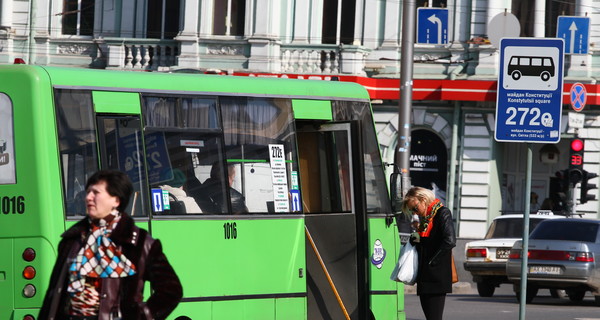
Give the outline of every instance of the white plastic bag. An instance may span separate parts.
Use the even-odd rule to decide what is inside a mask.
[[[391,276],[391,280],[397,281],[409,285],[413,285],[415,282],[417,277],[418,263],[418,254],[416,248],[408,242],[401,248],[399,259],[393,271]]]

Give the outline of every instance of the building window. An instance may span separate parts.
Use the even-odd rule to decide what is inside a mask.
[[[62,33],[66,35],[92,35],[93,33],[94,20],[95,0],[64,0],[63,4],[62,21]]]
[[[147,23],[147,38],[166,39],[173,39],[180,32],[180,1],[154,0],[148,0]]]
[[[447,6],[447,0],[434,0],[430,1],[426,0],[417,0],[416,5],[417,9],[419,7],[427,7],[442,8],[446,8]]]
[[[543,22],[545,27],[544,33],[545,37],[556,37],[557,20],[558,16],[565,15],[575,15],[575,1],[573,0],[558,1],[552,0],[546,0],[545,19]],[[526,37],[534,37],[535,11],[535,1],[533,0],[526,1],[518,0],[512,0],[512,13],[517,17],[520,22],[521,28],[521,36]]]
[[[244,36],[245,16],[245,6],[246,8],[245,0],[221,0],[215,1],[214,6],[213,35],[239,36]]]
[[[355,14],[356,0],[324,0],[323,8],[322,33],[322,43],[327,44],[352,44],[354,39]]]

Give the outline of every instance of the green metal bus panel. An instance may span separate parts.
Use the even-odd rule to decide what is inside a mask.
[[[269,96],[292,97],[305,97],[313,99],[349,98],[369,101],[369,95],[365,88],[359,84],[346,82],[336,82],[335,90],[331,86],[323,85],[323,81],[290,79],[282,79],[247,77],[212,75],[129,72],[72,68],[42,67],[20,65],[21,68],[32,68],[49,74],[54,86],[95,88],[96,90],[122,88],[128,91],[147,90],[177,93],[187,92],[208,93],[219,93],[231,95],[245,95],[266,96],[264,92],[269,91]],[[303,85],[298,85],[301,80]]]
[[[385,218],[377,217],[371,217],[368,219],[369,241],[369,253],[372,258],[374,252],[375,242],[379,240],[385,252],[385,257],[379,267],[369,262],[369,267],[371,299],[371,307],[376,319],[405,319],[403,295],[404,285],[389,279],[397,261],[400,248],[400,241],[396,225],[386,226]],[[397,308],[389,307],[391,306],[397,306]]]
[[[294,318],[304,318],[306,286],[305,280],[304,220],[301,216],[297,218],[213,220],[162,220],[156,219],[151,222],[153,236],[162,242],[167,256],[184,285],[184,303],[179,305],[183,308],[187,301],[199,301],[191,304],[208,304],[212,307],[203,307],[191,310],[185,307],[186,313],[177,308],[172,315],[184,314],[193,318],[232,319],[274,319],[277,310],[276,305],[279,300],[286,301],[283,305],[291,306],[296,309],[278,311],[287,316]],[[236,238],[225,239],[224,234],[225,223],[235,224]]]
[[[0,316],[4,319],[10,319],[12,310],[14,309],[14,294],[13,290],[15,281],[13,275],[17,273],[14,270],[13,261],[18,255],[13,254],[14,248],[12,239],[0,239],[0,257],[12,257],[0,259],[0,301],[3,301],[3,308],[0,309]]]
[[[47,74],[40,68],[21,68],[17,66],[7,66],[2,68],[2,74],[0,78],[0,92],[9,97],[13,113],[14,152],[16,171],[16,184],[0,184],[0,199],[4,203],[3,213],[0,217],[0,241],[3,253],[0,259],[0,279],[0,299],[4,302],[0,312],[0,319],[11,319],[14,309],[20,315],[23,310],[40,306],[49,280],[50,272],[56,258],[56,246],[64,229],[64,224],[60,172],[51,85]],[[27,264],[36,267],[37,276],[26,282],[22,275],[23,269]],[[26,247],[36,249],[37,258],[30,263],[26,263],[21,256]],[[36,295],[32,298],[23,298],[23,288],[25,284],[32,284],[36,290]],[[12,265],[5,265],[4,261]]]
[[[299,100],[295,99],[291,101],[295,119],[305,119],[324,120],[331,121],[332,119],[331,101],[309,100]]]
[[[135,114],[140,114],[141,112],[140,97],[138,93],[120,92],[115,92],[93,91],[92,93],[94,108],[97,113],[112,113]]]

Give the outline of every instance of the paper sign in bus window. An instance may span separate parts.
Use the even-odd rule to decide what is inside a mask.
[[[13,121],[12,104],[10,99],[4,94],[0,94],[0,184],[12,184],[16,183],[16,177],[14,157],[14,144]]]

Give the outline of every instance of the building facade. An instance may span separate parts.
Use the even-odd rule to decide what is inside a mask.
[[[19,58],[30,64],[139,71],[174,72],[203,72],[242,76],[261,76],[358,82],[367,88],[371,95],[382,154],[386,162],[393,163],[397,140],[403,1],[381,0],[210,0],[197,1],[160,0],[3,0],[0,4],[0,63],[8,64]],[[600,174],[600,87],[597,83],[600,54],[600,34],[593,32],[600,26],[600,4],[593,0],[548,1],[544,0],[434,0],[430,2],[416,0],[416,7],[445,8],[448,16],[441,43],[417,43],[414,47],[414,71],[412,115],[411,177],[414,184],[433,188],[454,212],[460,238],[481,238],[492,218],[503,213],[523,211],[525,207],[527,143],[498,143],[494,139],[499,52],[496,38],[505,35],[498,25],[523,37],[557,37],[558,16],[590,17],[589,40],[580,40],[589,45],[586,54],[565,54],[561,141],[556,144],[532,144],[533,154],[531,189],[538,197],[538,204],[556,193],[557,178],[555,172],[568,168],[569,140],[576,136],[585,139],[584,170]],[[577,113],[570,107],[569,92],[574,83],[582,83],[587,91],[587,103],[583,111]],[[576,207],[577,212],[587,217],[598,217],[599,201],[592,200]],[[493,21],[506,13],[516,18],[518,23],[498,24]],[[417,21],[416,33],[422,32]],[[576,119],[581,125],[572,125]],[[592,191],[598,199],[597,189]]]

